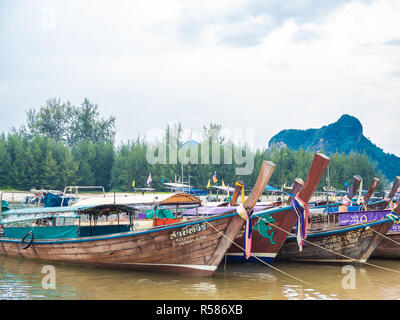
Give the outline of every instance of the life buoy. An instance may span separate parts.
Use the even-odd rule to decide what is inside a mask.
[[[25,249],[29,248],[33,241],[33,239],[34,237],[32,232],[30,232],[26,234],[21,240],[21,241],[20,245],[21,249]],[[28,243],[25,243],[25,241],[28,236],[30,236],[30,241],[29,239]]]

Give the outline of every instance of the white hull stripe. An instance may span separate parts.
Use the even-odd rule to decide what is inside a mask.
[[[261,257],[266,257],[275,258],[277,254],[278,253],[261,253],[251,252],[251,255]],[[243,253],[227,253],[228,256],[243,256]]]
[[[166,264],[148,263],[129,263],[130,265],[134,265],[153,266],[174,267],[178,267],[194,269],[200,270],[215,271],[217,268],[217,266],[199,265],[194,265],[176,264]]]

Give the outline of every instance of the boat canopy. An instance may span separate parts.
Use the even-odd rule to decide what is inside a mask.
[[[206,191],[200,189],[188,188],[182,188],[184,189],[179,189],[179,190],[184,192],[187,193],[198,196],[202,196],[207,195]]]
[[[158,203],[161,205],[181,205],[179,204],[185,205],[196,204],[200,205],[201,204],[201,200],[194,196],[187,193],[178,193]]]
[[[285,191],[283,191],[281,190],[273,187],[269,185],[268,184],[265,188],[265,191],[270,192],[283,193],[288,195],[292,197],[293,197],[295,196],[290,193]]]
[[[112,205],[102,205],[79,209],[78,212],[79,214],[100,215],[111,215],[120,213],[125,212],[132,212],[138,209],[134,206],[126,205],[114,204]]]
[[[2,212],[0,224],[4,224],[49,218],[78,218],[80,214],[99,215],[108,215],[117,214],[123,212],[132,212],[136,209],[134,207],[125,205],[102,205],[98,206],[81,206],[59,207],[41,207],[33,208],[15,209]]]
[[[218,207],[212,206],[214,207],[206,207],[192,208],[185,211],[182,214],[183,217],[205,216],[210,216],[218,214],[227,213],[231,212],[237,208],[234,206],[216,206]],[[262,205],[254,207],[253,212],[257,212],[264,211],[270,209],[270,206],[266,205]]]
[[[43,206],[46,207],[53,207],[68,206],[68,204],[71,200],[75,200],[75,198],[73,197],[65,197],[49,192],[47,192],[44,197],[42,201],[43,201]]]
[[[71,218],[78,217],[78,209],[86,209],[81,207],[39,207],[35,208],[13,209],[1,213],[1,224],[5,224],[19,222],[28,221],[47,218],[56,217]]]
[[[140,204],[106,204],[94,205],[76,206],[54,207],[40,207],[9,210],[1,213],[0,224],[4,224],[50,218],[78,218],[80,214],[85,214],[94,216],[109,215],[132,212],[136,211],[154,209],[156,204]],[[159,206],[184,205],[200,205],[202,202],[198,198],[186,193],[180,193],[169,197],[158,203]]]

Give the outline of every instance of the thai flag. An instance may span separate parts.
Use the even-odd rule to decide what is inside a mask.
[[[151,173],[150,173],[148,178],[147,181],[147,185],[151,185],[152,180]]]
[[[216,184],[218,180],[217,179],[216,172],[215,170],[213,177],[212,177],[214,185],[215,184]]]

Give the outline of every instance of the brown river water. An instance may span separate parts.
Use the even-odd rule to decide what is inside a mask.
[[[351,268],[345,265],[278,262],[272,265],[298,279],[292,278],[264,264],[244,263],[222,264],[212,278],[204,278],[166,274],[115,270],[59,264],[53,264],[55,275],[55,288],[45,289],[43,284],[46,273],[43,268],[47,263],[12,257],[0,256],[0,299],[45,300],[49,299],[72,300],[95,300],[99,299],[112,300],[116,299],[121,300],[292,300],[324,299],[352,300],[365,299],[382,300],[400,300],[400,277],[398,273],[366,265],[355,265]],[[400,272],[400,260],[368,260],[373,264]],[[350,281],[348,277],[351,273],[345,272],[346,268],[352,269]]]

